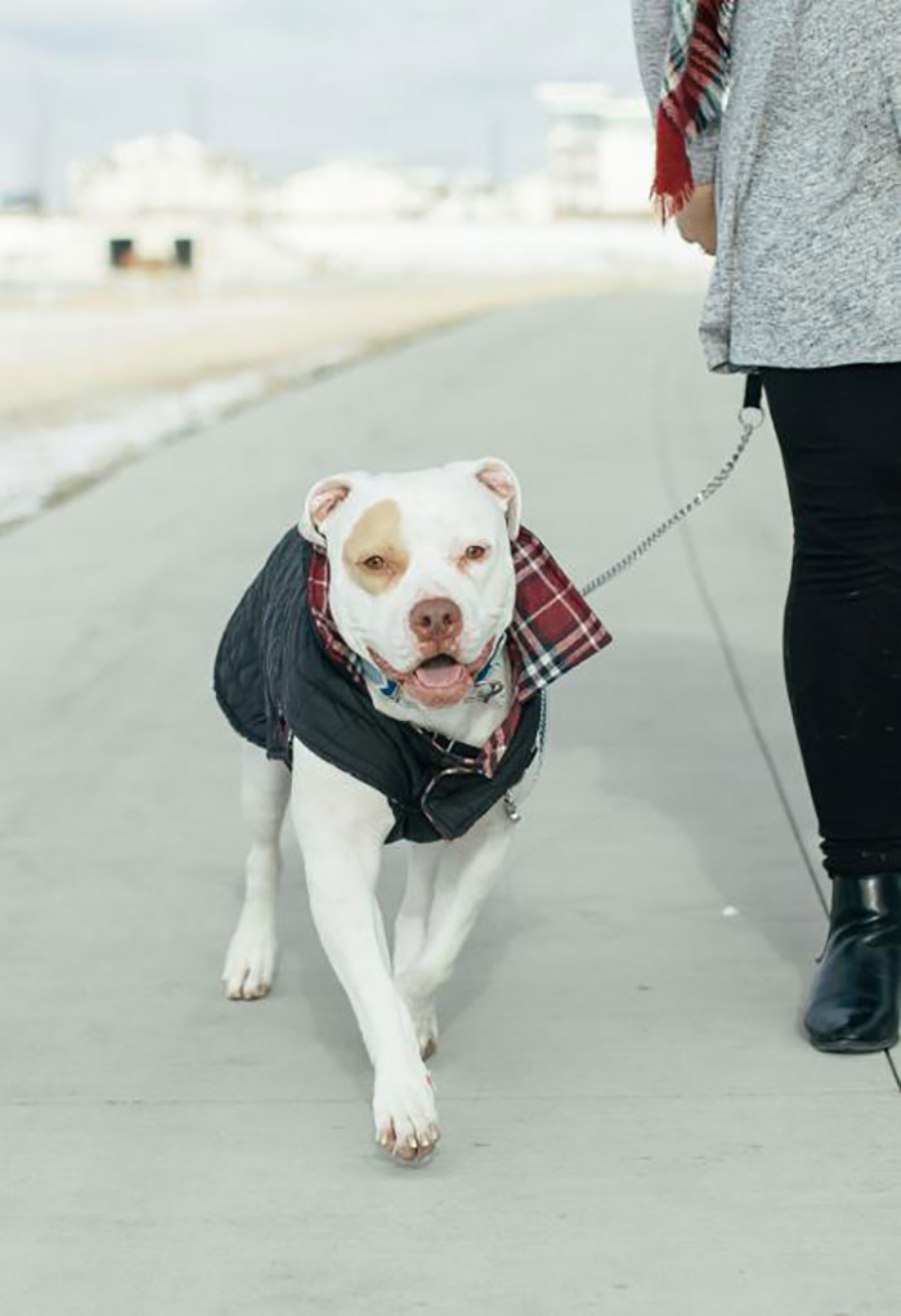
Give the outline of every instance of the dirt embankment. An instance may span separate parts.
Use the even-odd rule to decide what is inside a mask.
[[[286,292],[205,296],[186,289],[125,286],[41,306],[0,305],[0,428],[6,430],[59,423],[108,400],[146,391],[182,387],[202,379],[309,357],[373,349],[478,312],[548,299],[597,293],[611,288],[610,280],[583,276],[442,280],[313,285]]]

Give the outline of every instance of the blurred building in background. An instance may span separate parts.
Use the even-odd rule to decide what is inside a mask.
[[[192,136],[176,132],[159,135],[149,135],[114,145],[101,159],[91,162],[76,161],[69,168],[69,190],[73,214],[107,229],[106,246],[109,267],[117,269],[189,269],[194,265],[199,245],[209,224],[218,220],[243,221],[251,215],[257,198],[254,172],[244,161],[211,151]]]
[[[413,172],[364,162],[335,161],[294,173],[260,191],[259,203],[262,213],[284,219],[317,222],[327,221],[407,219],[424,217],[432,203],[431,191],[426,180],[417,177]]]
[[[248,164],[236,157],[215,153],[190,135],[175,132],[158,135],[148,135],[114,145],[99,161],[76,161],[69,168],[69,193],[72,210],[77,214],[189,214],[236,216],[251,210],[254,199],[254,173]]]
[[[545,83],[537,88],[537,97],[549,115],[547,138],[547,175],[552,213],[559,218],[646,215],[653,168],[653,139],[645,100],[614,97],[603,84],[592,82]]]
[[[653,142],[644,101],[617,99],[601,83],[543,83],[535,93],[549,116],[545,168],[499,183],[480,170],[406,166],[360,161],[331,161],[266,180],[250,161],[212,150],[196,138],[177,131],[115,143],[98,160],[72,162],[68,170],[70,208],[64,212],[42,213],[32,197],[11,198],[0,210],[0,286],[94,286],[112,280],[167,277],[183,288],[189,279],[206,288],[280,284],[339,271],[427,270],[580,261],[610,220],[648,218]]]

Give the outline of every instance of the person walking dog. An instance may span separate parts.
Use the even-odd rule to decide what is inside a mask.
[[[901,971],[901,9],[896,0],[876,0],[864,6],[829,0],[631,0],[641,78],[656,118],[657,158],[654,192],[664,217],[674,216],[683,237],[716,257],[699,329],[708,364],[716,372],[760,371],[785,468],[794,524],[794,549],[784,628],[785,674],[796,731],[821,833],[825,868],[831,880],[830,929],[804,1017],[810,1042],[822,1051],[865,1052],[889,1047],[898,1040],[898,994]]]

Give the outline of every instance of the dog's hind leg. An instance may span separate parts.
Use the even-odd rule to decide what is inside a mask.
[[[408,969],[418,958],[425,944],[428,923],[439,866],[447,847],[442,841],[428,844],[409,844],[407,848],[407,880],[402,900],[398,910],[394,927],[393,970],[396,975]]]
[[[283,763],[267,759],[264,750],[245,742],[242,746],[240,801],[242,814],[252,841],[245,865],[245,896],[241,915],[228,949],[223,975],[228,997],[234,1000],[259,999],[269,991],[274,975],[276,955],[276,902],[281,863],[279,837],[290,791],[291,773]]]
[[[428,925],[439,867],[448,847],[444,842],[426,844],[409,844],[408,849],[408,863],[407,882],[403,898],[396,917],[394,941],[393,970],[396,979],[400,979],[416,964],[425,946]],[[413,1020],[422,1059],[428,1059],[437,1049],[438,1027],[436,1011],[433,1004]]]
[[[436,991],[451,975],[455,962],[484,902],[494,885],[509,846],[511,825],[499,805],[481,820],[463,837],[448,844],[442,858],[429,917],[425,942],[417,959],[396,976],[397,986],[407,1004],[423,1050],[433,1050],[437,1035],[434,1000]],[[431,1028],[435,1030],[431,1037],[432,1047],[428,1047]]]

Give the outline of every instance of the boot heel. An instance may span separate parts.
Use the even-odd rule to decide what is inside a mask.
[[[901,980],[901,873],[862,877],[833,877],[829,934],[804,1015],[804,1026],[811,1044],[818,1050],[833,1053],[860,1054],[894,1047],[899,1035],[898,993]]]

